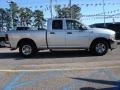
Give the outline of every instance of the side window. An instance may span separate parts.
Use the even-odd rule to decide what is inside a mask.
[[[63,24],[62,20],[53,20],[52,25],[52,29],[55,29],[60,30],[58,29],[62,30],[63,28]]]
[[[67,30],[79,30],[80,29],[80,25],[82,25],[78,22],[73,20],[67,20],[66,22],[67,26]]]

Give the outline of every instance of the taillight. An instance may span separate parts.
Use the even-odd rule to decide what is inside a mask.
[[[9,40],[8,35],[9,34],[5,34],[5,41],[8,41]]]

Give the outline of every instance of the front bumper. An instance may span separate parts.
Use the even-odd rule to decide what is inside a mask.
[[[117,45],[117,40],[109,40],[110,42],[110,48],[111,50],[116,49],[118,44]]]

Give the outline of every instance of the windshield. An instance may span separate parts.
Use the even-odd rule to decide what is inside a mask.
[[[90,27],[89,26],[82,23],[81,24],[82,28],[85,30],[92,28]]]
[[[88,29],[90,29],[92,28],[88,25],[84,25],[86,24],[83,25]]]

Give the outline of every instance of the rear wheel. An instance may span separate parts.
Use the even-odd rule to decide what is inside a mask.
[[[100,56],[105,55],[108,51],[109,47],[107,42],[104,40],[97,40],[99,41],[95,41],[92,45],[91,48],[91,52],[95,54],[96,55]]]
[[[19,48],[19,53],[24,57],[29,57],[33,55],[37,52],[37,50],[34,44],[29,42],[25,42],[21,44]]]

